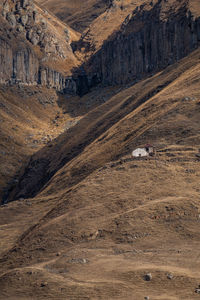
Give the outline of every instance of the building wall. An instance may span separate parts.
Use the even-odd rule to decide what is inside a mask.
[[[132,156],[135,157],[142,157],[149,156],[149,154],[146,150],[145,148],[139,148],[135,149],[132,153]]]

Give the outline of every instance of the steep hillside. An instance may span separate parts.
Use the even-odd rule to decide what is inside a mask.
[[[7,86],[1,85],[0,88],[0,167],[0,204],[4,200],[10,185],[13,186],[18,182],[18,173],[21,166],[28,161],[31,155],[47,144],[65,130],[67,124],[73,123],[78,118],[71,117],[70,113],[71,112],[61,107],[61,102],[56,92],[46,88],[15,86]]]
[[[73,1],[67,0],[54,1],[50,0],[37,0],[38,3],[44,7],[49,9],[52,12],[59,18],[76,30],[81,32],[90,25],[91,22],[100,15],[109,7],[112,2],[112,0],[97,0],[99,1],[91,0],[84,0],[86,1],[76,0]]]
[[[194,68],[197,72],[198,68],[197,65],[199,61],[199,51],[196,52],[178,64],[170,67],[164,71],[121,92],[116,95],[104,104],[93,110],[82,119],[76,126],[65,132],[53,142],[51,148],[47,147],[38,152],[31,160],[30,164],[25,170],[25,175],[21,179],[16,194],[17,198],[22,197],[25,195],[29,197],[33,195],[42,188],[43,180],[46,182],[53,176],[55,172],[69,162],[68,186],[72,185],[75,179],[80,180],[82,175],[85,176],[96,168],[100,167],[104,163],[126,153],[127,149],[131,151],[128,146],[130,141],[132,147],[136,145],[133,140],[134,134],[139,134],[139,128],[133,129],[133,133],[129,133],[126,128],[122,129],[122,124],[115,128],[116,133],[110,134],[106,131],[116,124],[129,113],[133,111],[152,96],[163,90],[187,70]],[[189,90],[185,96],[183,87],[179,90],[180,96],[177,96],[173,87],[171,91],[173,100],[168,99],[163,105],[169,110],[177,105],[176,102],[182,104],[179,100],[188,97],[196,97]],[[152,121],[148,124],[149,117],[145,108],[144,113],[144,117],[141,121],[142,127],[147,123],[149,127],[157,121],[157,116],[155,115]],[[123,132],[124,136],[120,138],[120,146],[116,146],[116,154],[113,144],[113,137]],[[94,144],[95,150],[91,147],[91,160],[90,158],[87,146],[94,142],[99,137],[99,142]],[[45,162],[43,168],[45,170],[40,173],[40,160]],[[77,156],[84,150],[87,159]],[[183,133],[177,131],[177,140],[181,139]],[[104,155],[99,156],[99,151],[102,151],[101,143],[104,149]],[[153,106],[151,110],[150,107],[147,111],[151,113],[154,112]],[[45,171],[45,178],[40,178]],[[111,147],[113,151],[107,150]],[[77,176],[70,176],[71,173]],[[192,70],[188,73],[192,75]],[[74,160],[76,156],[78,161]],[[59,182],[57,182],[57,187],[59,186]],[[192,95],[188,95],[189,91]],[[123,152],[119,152],[121,148]],[[37,171],[37,164],[39,169]]]
[[[200,235],[199,231],[200,211],[199,165],[200,159],[200,5],[198,0],[143,0],[87,1],[38,0],[37,4],[30,0],[6,0],[0,3],[0,253],[0,299],[22,300],[55,299],[162,300],[199,300],[200,290]],[[151,143],[156,151],[153,156],[134,158],[131,154],[133,150]],[[59,20],[54,13],[63,20]]]
[[[199,178],[199,151],[200,145],[199,126],[200,102],[199,85],[200,75],[199,71],[200,53],[198,49],[185,59],[148,79],[120,92],[105,103],[90,112],[75,126],[51,143],[51,147],[45,147],[32,157],[30,163],[22,174],[18,187],[12,194],[13,200],[23,196],[24,200],[16,201],[0,208],[2,224],[1,231],[2,250],[0,283],[1,289],[1,299],[8,297],[42,299],[68,298],[79,299],[145,299],[198,299],[199,271]],[[148,142],[156,146],[157,154],[154,158],[136,159],[131,158],[132,149]],[[9,252],[4,250],[13,247]]]

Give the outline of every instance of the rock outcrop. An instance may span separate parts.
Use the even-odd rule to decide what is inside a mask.
[[[150,1],[145,4],[138,7],[129,15],[125,19],[119,30],[111,35],[99,51],[95,53],[91,58],[80,67],[74,68],[74,72],[71,77],[67,76],[61,71],[55,70],[47,61],[54,62],[58,59],[63,62],[68,54],[72,53],[69,30],[65,27],[62,31],[62,35],[59,34],[55,35],[55,30],[52,31],[52,23],[49,23],[49,15],[45,19],[45,14],[30,0],[25,0],[21,1],[17,0],[6,0],[1,7],[1,13],[3,18],[9,29],[8,35],[13,34],[16,39],[21,36],[26,42],[26,46],[18,47],[14,49],[10,42],[0,38],[0,51],[1,55],[0,60],[1,67],[0,82],[7,83],[38,84],[48,86],[64,92],[75,93],[82,95],[88,92],[90,88],[100,83],[104,85],[111,85],[126,84],[130,82],[136,82],[144,77],[149,76],[186,56],[198,47],[200,42],[200,17],[194,17],[189,8],[189,2],[185,0],[173,1],[159,0],[155,2]],[[84,43],[84,37],[77,44],[75,51],[80,47],[82,50]],[[38,49],[42,54],[42,58],[36,55],[34,49]],[[87,52],[87,46],[84,51]]]
[[[43,15],[34,4],[32,0],[28,0],[24,1],[16,0],[9,2],[9,0],[6,0],[3,5],[1,14],[11,27],[14,31],[15,30],[20,33],[23,33],[25,38],[34,46],[39,45],[43,51],[47,55],[54,55],[54,57],[65,59],[67,56],[66,45],[63,45],[63,43],[60,39],[56,37],[55,33],[52,32],[52,28],[46,19]],[[65,42],[69,41],[69,32],[66,27],[64,34],[66,37]]]
[[[76,93],[76,84],[74,80],[70,77],[66,77],[60,73],[56,71],[42,65],[32,50],[28,46],[20,45],[14,48],[4,39],[0,37],[0,67],[1,65],[0,74],[0,83],[7,84],[37,85],[37,84],[46,86],[50,88],[54,88],[59,91],[64,91],[67,93]]]
[[[183,0],[179,1],[173,1],[171,7],[169,1],[161,0],[153,7],[153,2],[141,6],[134,10],[132,14],[127,17],[122,25],[120,30],[106,41],[103,46],[84,66],[90,76],[94,75],[99,81],[105,85],[121,84],[125,84],[129,82],[133,82],[162,69],[171,64],[179,60],[187,55],[199,46],[200,38],[200,18],[193,16],[188,7],[188,1]]]
[[[64,26],[60,28],[56,37],[56,30],[52,30],[51,23],[48,23],[50,18],[48,14],[46,20],[43,16],[38,7],[35,6],[31,0],[22,0],[24,1],[15,0],[11,1],[7,0],[2,4],[0,4],[0,22],[1,26],[0,31],[0,83],[5,84],[36,85],[43,85],[57,90],[63,92],[75,94],[76,92],[76,85],[75,81],[61,70],[55,69],[52,63],[53,61],[56,67],[56,61],[64,62],[67,56],[71,54],[73,55],[70,43],[69,30]],[[63,30],[63,34],[60,37],[60,30]]]

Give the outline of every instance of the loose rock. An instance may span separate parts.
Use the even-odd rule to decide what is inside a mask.
[[[146,274],[144,277],[145,281],[151,281],[152,279],[152,274],[150,273]]]
[[[11,26],[12,27],[14,28],[16,25],[16,19],[14,14],[12,13],[7,13],[7,16],[6,17],[8,22]]]
[[[196,289],[195,292],[195,293],[200,294],[200,289]]]
[[[171,274],[169,274],[168,273],[167,278],[171,280],[172,278],[173,280],[173,275]]]

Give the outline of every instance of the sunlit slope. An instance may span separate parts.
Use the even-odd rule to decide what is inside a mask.
[[[82,119],[79,123],[57,139],[52,146],[41,150],[32,158],[32,162],[47,157],[49,163],[42,172],[47,176],[53,172],[57,171],[36,198],[16,202],[1,208],[2,217],[5,213],[13,219],[7,219],[7,235],[1,237],[2,242],[8,245],[9,235],[14,246],[1,260],[2,273],[0,283],[3,297],[16,295],[30,298],[37,285],[35,297],[43,299],[47,294],[49,298],[61,297],[71,297],[77,300],[87,295],[88,299],[92,298],[127,299],[143,299],[146,295],[156,299],[198,299],[198,294],[194,292],[200,279],[198,271],[200,262],[198,258],[199,246],[199,148],[200,143],[199,130],[199,117],[200,111],[199,96],[199,51],[159,74],[120,93]],[[156,157],[142,160],[133,160],[130,154],[132,149],[148,142],[156,146],[157,152]],[[44,179],[40,173],[32,177],[34,173],[25,173],[19,192],[26,194],[31,188],[37,192],[35,181],[39,185]],[[30,221],[29,226],[33,225],[24,234],[18,219],[12,217],[12,211],[20,206],[25,208],[20,213],[24,220]],[[153,279],[149,282],[144,281],[144,275],[150,272]],[[29,204],[33,215],[29,215]],[[12,287],[8,292],[7,285]]]
[[[90,0],[82,1],[78,0],[72,1],[66,0],[68,1],[61,0],[57,1],[47,0],[37,0],[38,3],[44,7],[49,9],[52,12],[59,18],[71,26],[75,29],[81,32],[90,25],[90,23],[100,15],[105,12],[106,8],[107,10],[113,1],[105,0],[97,0],[99,1]]]
[[[25,171],[24,177],[22,176],[17,189],[12,195],[13,199],[26,196],[33,196],[38,192],[59,169],[64,168],[60,172],[63,176],[56,174],[51,181],[50,188],[55,183],[56,189],[71,186],[107,162],[128,153],[139,144],[147,143],[154,143],[159,147],[163,147],[176,144],[183,145],[196,145],[198,150],[199,138],[198,132],[199,104],[198,88],[199,64],[199,50],[190,55],[190,56],[162,72],[127,89],[112,97],[109,101],[90,112],[75,126],[60,136],[57,140],[53,141],[51,147],[45,147],[33,157],[29,166]],[[34,161],[46,160],[42,172],[45,172],[45,179],[37,170],[37,166]],[[66,183],[61,183],[67,178]],[[34,169],[30,167],[34,164]]]

